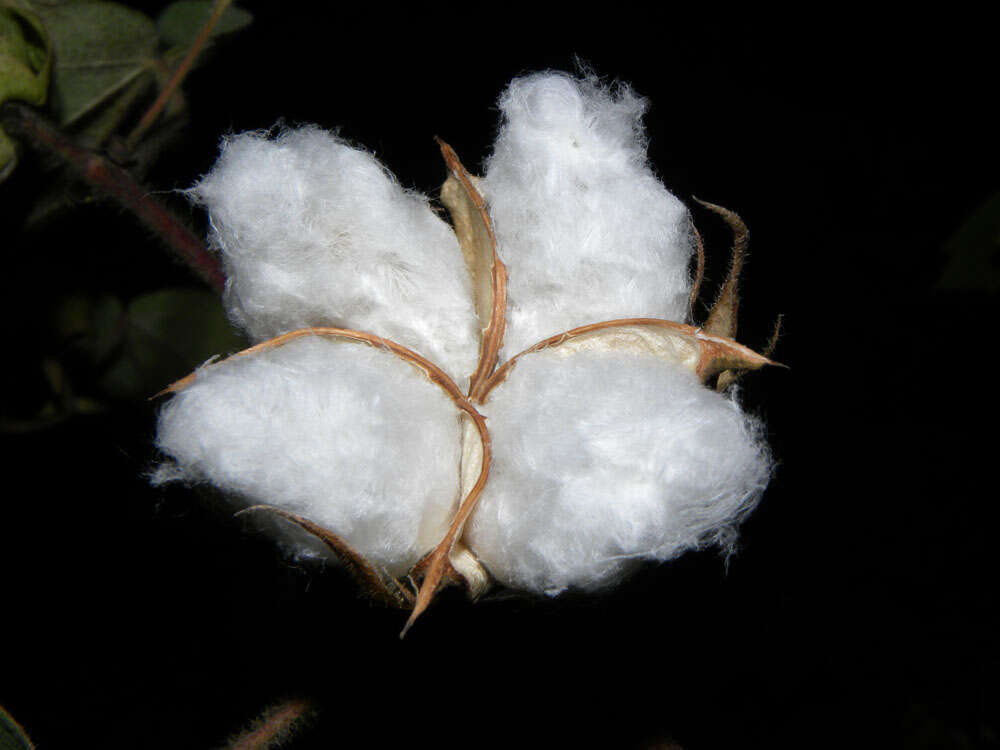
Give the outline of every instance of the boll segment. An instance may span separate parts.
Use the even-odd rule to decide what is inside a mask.
[[[290,518],[325,540],[374,594],[412,610],[408,628],[444,582],[458,582],[475,597],[493,584],[545,594],[610,587],[642,560],[664,561],[711,543],[727,548],[767,484],[773,465],[758,421],[742,412],[734,396],[708,387],[716,376],[722,385],[771,361],[730,339],[735,325],[722,312],[735,308],[735,276],[703,330],[683,322],[693,292],[688,266],[697,247],[686,208],[657,181],[647,162],[641,119],[646,103],[625,86],[612,90],[592,80],[547,72],[514,80],[502,97],[503,124],[484,179],[471,177],[445,143],[441,146],[451,175],[441,190],[453,227],[436,218],[425,198],[403,189],[370,155],[317,128],[227,137],[216,166],[191,192],[212,214],[211,245],[221,252],[229,278],[224,302],[233,321],[261,343],[246,352],[205,366],[167,390],[175,394],[160,412],[157,445],[166,457],[153,482],[205,482]]]
[[[694,247],[687,208],[656,179],[647,161],[642,119],[648,103],[623,84],[611,92],[591,79],[577,80],[562,75],[538,74],[514,80],[499,100],[503,122],[480,187],[496,226],[498,242],[511,279],[508,300],[508,331],[501,354],[506,360],[546,337],[596,321],[640,317],[684,321],[690,289],[689,266]]]

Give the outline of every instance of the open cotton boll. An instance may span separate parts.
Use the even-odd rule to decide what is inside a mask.
[[[459,382],[475,369],[479,341],[469,275],[453,230],[430,210],[425,197],[403,189],[369,153],[352,147],[334,135],[314,127],[282,131],[275,137],[256,132],[225,138],[217,164],[190,192],[211,211],[211,243],[222,252],[228,279],[225,300],[231,318],[257,341],[306,326],[328,325],[363,330],[397,341],[433,360]]]
[[[508,358],[550,335],[596,321],[633,317],[655,317],[683,322],[690,286],[688,266],[694,245],[685,207],[657,179],[648,165],[641,121],[647,102],[623,85],[611,91],[592,79],[577,80],[563,73],[541,73],[514,80],[499,101],[504,120],[481,187],[493,217],[502,257],[509,272],[508,332],[503,351]]]
[[[467,528],[466,540],[486,567],[503,585],[553,595],[567,588],[596,589],[616,582],[638,559],[667,560],[693,548],[713,543],[730,544],[738,523],[756,503],[769,478],[771,462],[756,421],[741,412],[735,402],[703,386],[689,371],[653,355],[581,350],[566,356],[556,348],[524,356],[482,409],[490,424],[494,455],[490,478]]]
[[[278,347],[201,368],[193,384],[173,396],[160,413],[157,447],[173,461],[159,469],[154,481],[206,482],[257,503],[277,506],[308,518],[340,536],[367,559],[399,577],[443,537],[457,503],[460,420],[452,401],[421,372],[391,353],[360,344],[306,336]]]

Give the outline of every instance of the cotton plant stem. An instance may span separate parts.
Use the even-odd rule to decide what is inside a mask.
[[[174,93],[190,71],[197,57],[201,52],[215,27],[232,0],[216,0],[210,15],[185,56],[156,99],[149,108],[126,139],[126,145],[129,150],[134,149],[139,140],[156,120]]]
[[[125,170],[99,154],[78,144],[35,110],[25,105],[9,103],[0,108],[0,120],[7,132],[43,152],[57,158],[68,166],[92,188],[99,193],[114,199],[161,239],[173,254],[216,291],[221,293],[225,285],[225,277],[218,259],[207,250],[201,240],[176,216],[164,205],[150,195],[149,191]]]

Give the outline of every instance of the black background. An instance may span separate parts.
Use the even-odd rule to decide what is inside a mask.
[[[759,347],[779,312],[787,325],[776,355],[792,369],[761,372],[745,382],[745,403],[766,418],[780,468],[730,563],[707,551],[644,572],[608,595],[544,600],[501,598],[472,605],[446,594],[400,643],[403,614],[370,606],[338,571],[288,563],[267,541],[182,489],[151,490],[142,475],[153,463],[154,404],[128,404],[42,432],[2,437],[7,489],[0,529],[1,610],[0,699],[42,747],[212,747],[282,696],[309,695],[321,708],[299,747],[380,746],[434,740],[445,746],[653,747],[670,739],[685,747],[970,747],[998,745],[992,538],[998,499],[986,475],[995,455],[993,298],[982,292],[940,290],[945,241],[996,187],[995,64],[982,20],[950,16],[879,19],[812,9],[778,17],[688,16],[673,10],[637,16],[618,6],[539,17],[538,7],[399,11],[374,5],[317,13],[320,4],[248,4],[257,21],[192,77],[188,90],[193,120],[185,142],[146,180],[160,190],[187,186],[214,162],[219,134],[286,123],[318,122],[371,149],[408,185],[433,194],[446,175],[432,136],[444,138],[476,172],[496,135],[496,97],[513,75],[546,68],[572,69],[575,54],[603,75],[627,81],[653,102],[647,118],[651,159],[666,184],[688,203],[692,194],[737,210],[752,230],[740,340]],[[8,244],[3,297],[8,362],[28,361],[46,349],[42,306],[64,286],[91,285],[127,296],[169,285],[198,285],[125,215],[109,205],[76,213],[38,238]],[[698,208],[710,247],[709,282],[722,280],[727,235]],[[30,381],[8,363],[4,399],[15,404]]]

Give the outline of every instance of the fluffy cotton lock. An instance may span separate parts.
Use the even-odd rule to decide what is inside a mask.
[[[211,220],[210,243],[221,252],[228,280],[224,298],[231,319],[257,341],[306,326],[339,326],[378,332],[426,355],[459,380],[474,371],[478,349],[470,279],[452,229],[431,211],[424,196],[403,189],[372,155],[317,127],[305,127],[271,134],[255,132],[225,138],[217,164],[189,193],[208,208]]]
[[[482,183],[509,275],[508,332],[502,353],[508,358],[544,338],[575,327],[615,318],[646,317],[684,321],[690,287],[688,264],[694,248],[686,207],[659,182],[648,164],[642,118],[648,103],[624,84],[612,90],[591,78],[579,80],[564,74],[539,73],[514,80],[500,99],[503,123]]]
[[[758,422],[743,413],[732,399],[705,388],[690,371],[650,354],[584,350],[567,356],[555,349],[524,356],[483,407],[493,434],[494,460],[489,482],[467,530],[467,542],[494,576],[506,586],[554,595],[570,587],[593,590],[615,583],[640,560],[668,560],[696,547],[732,542],[738,522],[755,506],[769,478],[772,463]]]
[[[499,583],[549,595],[571,588],[590,590],[612,585],[640,560],[664,561],[703,545],[731,546],[738,524],[757,502],[772,470],[760,423],[741,411],[735,399],[706,388],[669,348],[615,348],[597,336],[574,346],[559,345],[525,355],[477,407],[485,417],[494,456],[483,491],[461,538]],[[457,509],[462,481],[468,490],[477,478],[468,441],[479,438],[463,426],[456,402],[420,370],[387,350],[312,335],[205,367],[161,411],[157,445],[168,458],[154,481],[209,482],[250,502],[272,505],[305,516],[343,538],[369,561],[400,577],[441,541]],[[384,336],[427,356],[465,388],[478,360],[479,334],[468,271],[454,235],[420,196],[404,190],[372,157],[324,131],[312,127],[270,134],[252,133],[226,138],[218,163],[191,193],[211,211],[213,245],[221,251],[229,277],[225,302],[233,320],[258,340],[304,326],[332,325]],[[641,119],[647,103],[625,86],[605,87],[596,80],[546,72],[514,80],[499,100],[504,119],[481,186],[510,278],[502,362],[548,336],[588,323],[630,317],[684,321],[689,296],[692,243],[687,212],[656,178],[647,163]]]
[[[454,403],[416,368],[390,353],[361,344],[308,336],[250,356],[237,357],[201,368],[194,383],[171,399],[160,411],[157,446],[170,460],[153,476],[156,484],[172,481],[207,482],[254,503],[273,505],[311,519],[345,539],[369,561],[400,577],[444,534],[458,498],[459,422]]]

